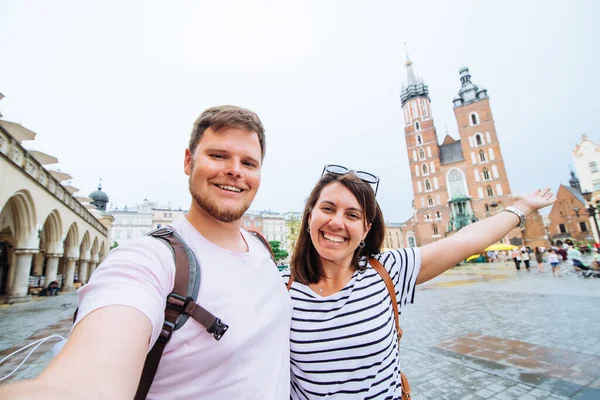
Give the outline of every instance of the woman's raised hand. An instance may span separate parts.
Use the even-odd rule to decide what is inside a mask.
[[[513,206],[517,208],[527,215],[534,211],[536,211],[552,204],[557,200],[550,190],[550,187],[545,189],[539,189],[532,193],[528,194],[522,194],[518,193],[511,195],[515,200]]]

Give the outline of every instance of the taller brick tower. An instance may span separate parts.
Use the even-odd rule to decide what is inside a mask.
[[[412,62],[407,58],[407,84],[402,89],[400,98],[404,114],[405,125],[404,129],[414,194],[413,217],[403,225],[405,237],[413,236],[419,247],[453,234],[466,225],[495,214],[511,204],[509,185],[486,89],[471,82],[471,76],[467,67],[460,68],[461,88],[453,101],[459,136],[457,141],[447,134],[440,145],[431,112],[428,86],[415,75]],[[523,235],[519,229],[514,229],[503,241],[523,245]],[[414,245],[409,240],[407,246]]]
[[[416,235],[417,245],[423,245],[444,237],[445,229],[443,221],[447,210],[443,197],[443,176],[440,169],[440,156],[437,136],[431,111],[428,86],[421,79],[417,79],[413,68],[413,64],[407,56],[406,66],[407,70],[407,85],[402,88],[401,95],[401,102],[404,113],[405,126],[404,128],[414,195],[413,208],[415,226],[412,233]]]

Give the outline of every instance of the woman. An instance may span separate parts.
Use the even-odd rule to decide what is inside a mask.
[[[521,258],[525,265],[527,271],[529,271],[530,265],[530,257],[528,252],[527,249],[523,249],[522,251],[521,249]]]
[[[292,399],[321,398],[327,396],[332,399],[381,398],[400,398],[401,394],[397,336],[390,297],[383,281],[365,257],[372,255],[381,262],[393,281],[400,310],[408,302],[413,302],[415,285],[433,278],[472,254],[480,253],[489,245],[498,241],[519,223],[520,219],[516,214],[505,212],[468,226],[446,239],[418,248],[401,249],[380,253],[385,233],[384,220],[370,183],[378,185],[378,178],[371,174],[351,171],[339,166],[326,166],[324,173],[309,197],[304,211],[301,228],[291,263],[292,279],[290,292],[294,306],[291,330]],[[556,199],[546,190],[519,199],[514,206],[526,214],[550,204]],[[284,271],[284,279],[289,283],[290,271]]]
[[[543,271],[543,252],[542,248],[538,247],[536,247],[535,250],[535,255],[536,261],[538,265],[538,273],[542,273]]]

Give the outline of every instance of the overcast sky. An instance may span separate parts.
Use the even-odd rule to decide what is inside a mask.
[[[539,186],[557,188],[560,183],[568,184],[571,152],[583,133],[600,144],[600,50],[600,1],[306,1],[302,2],[214,1],[0,1],[0,91],[7,97],[0,102],[0,111],[6,120],[17,122],[37,133],[37,139],[24,145],[58,157],[59,164],[52,166],[73,175],[72,183],[86,196],[96,188],[99,178],[114,205],[136,204],[145,198],[188,209],[190,200],[182,160],[194,119],[208,106],[234,103],[257,111],[267,129],[267,151],[261,188],[252,208],[300,212],[325,163],[335,163],[375,173],[382,177],[378,197],[387,221],[401,222],[410,217],[412,195],[399,93],[406,79],[404,42],[417,72],[429,86],[434,120],[441,141],[447,131],[458,138],[451,100],[460,88],[458,69],[463,64],[469,66],[473,82],[487,88],[512,191],[528,191]]]

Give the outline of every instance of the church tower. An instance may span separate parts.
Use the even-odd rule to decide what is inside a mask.
[[[486,89],[471,82],[471,77],[468,67],[464,66],[459,69],[461,87],[453,102],[462,150],[465,160],[464,172],[466,177],[471,205],[476,219],[482,219],[501,211],[513,202],[509,197],[511,191],[492,114],[488,95]]]
[[[404,130],[414,195],[413,210],[413,218],[415,225],[416,245],[423,245],[434,241],[444,236],[443,217],[444,209],[441,197],[441,177],[438,140],[431,111],[428,86],[420,79],[418,79],[413,68],[413,64],[407,56],[406,66],[407,70],[407,84],[403,85],[400,98],[404,114],[405,125]]]

